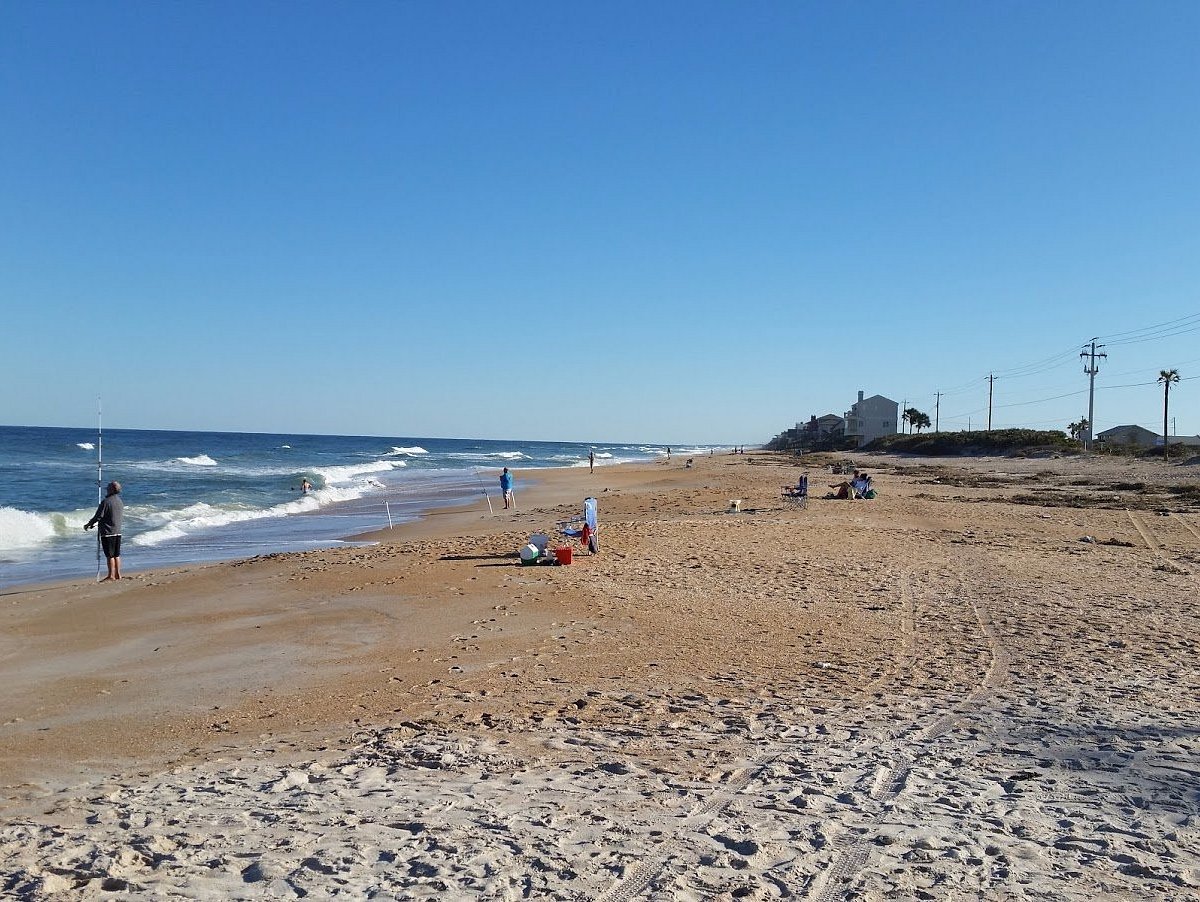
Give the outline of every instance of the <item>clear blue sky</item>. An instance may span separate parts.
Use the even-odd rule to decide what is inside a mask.
[[[8,378],[0,423],[87,426],[101,394],[110,426],[595,440],[758,442],[812,413],[844,412],[862,388],[932,411],[940,389],[944,429],[986,419],[988,372],[997,378],[994,423],[1061,426],[1087,412],[1085,394],[1026,404],[1086,388],[1077,350],[1091,336],[1116,336],[1098,379],[1096,426],[1162,423],[1157,371],[1177,366],[1185,378],[1171,394],[1180,433],[1200,433],[1200,271],[1200,3],[1012,2],[354,3],[7,3],[0,7],[0,294],[5,316],[0,352]]]

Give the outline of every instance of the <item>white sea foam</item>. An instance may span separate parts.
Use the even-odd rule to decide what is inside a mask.
[[[154,528],[136,535],[129,541],[136,546],[154,546],[169,541],[187,538],[200,531],[258,520],[273,519],[314,512],[327,505],[359,499],[381,485],[371,477],[351,482],[354,476],[392,469],[393,464],[378,461],[384,466],[363,465],[356,467],[338,467],[314,470],[326,481],[326,485],[309,493],[267,508],[254,508],[237,505],[218,506],[202,502],[182,508],[151,512],[140,516],[143,522]],[[334,471],[339,481],[349,484],[331,485],[335,481],[328,474]]]
[[[195,457],[181,457],[175,458],[175,462],[193,466],[217,466],[217,462],[206,454],[201,454]]]
[[[84,450],[90,451],[95,449],[95,444],[88,442],[77,443],[77,447],[78,447]]]
[[[389,457],[395,456],[411,456],[429,454],[427,450],[418,446],[404,447],[394,446],[391,451],[384,454]]]
[[[56,538],[65,537],[80,529],[90,516],[88,512],[78,511],[67,513],[37,513],[11,507],[0,507],[0,551],[29,550],[40,546]]]
[[[38,546],[55,537],[56,533],[51,515],[34,513],[10,507],[0,507],[0,547],[6,550],[26,549]]]
[[[449,453],[443,456],[451,459],[462,460],[487,460],[498,459],[507,460],[534,459],[522,452],[518,451],[485,452],[481,451],[469,451],[467,452],[457,452]]]
[[[287,444],[283,444],[285,445],[280,446],[282,450],[283,449],[291,450],[291,446]]]
[[[178,510],[158,512],[145,518],[149,523],[158,522],[164,524],[157,528],[138,534],[131,539],[131,543],[138,546],[154,546],[167,541],[184,538],[199,530],[226,526],[256,520],[286,517],[291,514],[317,510],[320,505],[315,493],[265,509],[255,509],[215,506],[202,503]]]
[[[696,447],[688,448],[672,446],[671,451],[672,458],[680,456],[699,456],[708,455],[713,449],[706,447]],[[666,446],[658,448],[643,449],[651,453],[663,457],[667,456]]]
[[[320,476],[326,485],[349,482],[356,477],[372,473],[386,472],[407,465],[402,461],[388,461],[380,460],[365,464],[313,468],[312,472]]]

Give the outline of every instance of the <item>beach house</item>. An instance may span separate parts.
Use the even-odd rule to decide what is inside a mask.
[[[1110,428],[1101,432],[1096,435],[1096,440],[1111,446],[1128,446],[1150,448],[1161,443],[1161,434],[1134,424],[1129,424]]]
[[[854,439],[858,448],[882,436],[896,434],[899,430],[899,403],[878,394],[864,399],[864,391],[858,391],[858,399],[844,416],[846,437]]]

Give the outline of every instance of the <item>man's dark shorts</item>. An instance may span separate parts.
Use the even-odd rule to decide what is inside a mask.
[[[120,557],[121,545],[121,535],[116,535],[102,537],[101,541],[105,557],[109,559]]]

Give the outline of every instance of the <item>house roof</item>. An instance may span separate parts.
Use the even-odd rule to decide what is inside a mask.
[[[1136,424],[1128,424],[1109,428],[1098,433],[1096,437],[1101,437],[1113,434],[1131,431],[1145,433],[1156,437],[1159,433],[1153,431]]]

